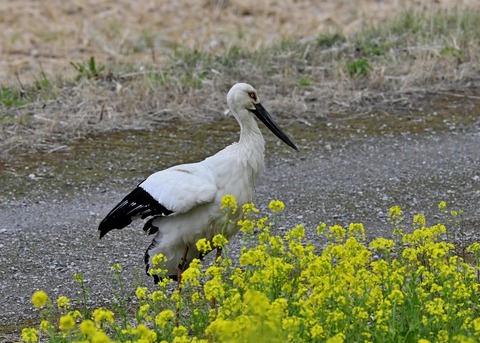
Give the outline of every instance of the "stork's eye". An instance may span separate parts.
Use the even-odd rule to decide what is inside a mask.
[[[257,101],[257,97],[255,93],[256,92],[248,92],[249,97],[255,101]]]

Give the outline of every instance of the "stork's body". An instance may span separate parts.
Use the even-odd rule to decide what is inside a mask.
[[[287,144],[296,149],[293,143],[273,121],[267,112],[259,102],[256,91],[249,84],[235,84],[227,95],[228,106],[240,125],[240,140],[201,162],[175,166],[153,174],[141,183],[112,210],[101,223],[99,227],[101,238],[112,229],[120,229],[130,224],[132,220],[139,217],[143,219],[150,217],[143,228],[147,232],[156,235],[145,255],[147,273],[151,265],[152,257],[160,253],[166,256],[167,262],[164,268],[168,270],[168,276],[176,278],[180,261],[186,256],[185,267],[194,259],[201,255],[196,246],[196,242],[203,237],[210,241],[219,232],[229,238],[239,230],[236,224],[231,224],[221,233],[225,221],[225,216],[220,209],[222,197],[227,194],[233,195],[240,206],[253,200],[254,186],[264,167],[264,140],[253,114],[261,120],[280,138]]]

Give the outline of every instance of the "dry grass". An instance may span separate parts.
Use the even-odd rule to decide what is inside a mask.
[[[319,7],[316,1],[273,1],[219,0],[166,2],[162,1],[77,1],[19,1],[0,4],[0,25],[7,38],[0,42],[3,63],[0,67],[0,84],[16,90],[18,102],[8,106],[0,104],[0,148],[4,157],[14,151],[54,149],[57,145],[86,134],[114,129],[145,129],[180,119],[210,119],[222,117],[225,110],[225,94],[232,83],[245,80],[257,86],[268,107],[275,116],[306,122],[332,113],[370,111],[413,111],[420,107],[424,92],[462,90],[461,95],[471,99],[476,97],[467,91],[478,84],[480,59],[478,45],[480,38],[480,4],[476,1],[424,1],[421,7],[414,1],[357,1],[353,8],[350,1],[323,1]],[[70,61],[85,62],[94,55],[98,66],[106,66],[106,71],[90,79],[83,77],[70,65]],[[346,65],[363,59],[368,62],[368,72],[353,78]],[[408,16],[400,16],[401,9],[412,8],[421,10],[409,23]],[[365,23],[378,23],[378,28],[365,28]],[[401,19],[391,19],[395,12]],[[467,12],[457,8],[471,8]]]
[[[235,46],[252,50],[267,47],[286,38],[303,38],[329,32],[339,32],[346,35],[351,34],[366,24],[382,22],[410,8],[450,9],[459,7],[480,8],[479,2],[475,0],[404,0],[362,1],[341,0],[337,1],[295,0],[278,1],[274,0],[187,0],[175,1],[153,0],[73,0],[69,1],[55,0],[18,0],[0,2],[0,29],[3,38],[0,42],[0,83],[16,82],[14,75],[18,74],[23,81],[38,77],[41,67],[49,75],[62,73],[71,74],[70,61],[83,61],[93,55],[103,64],[124,64],[161,63],[172,48],[176,46],[207,51],[219,51]]]

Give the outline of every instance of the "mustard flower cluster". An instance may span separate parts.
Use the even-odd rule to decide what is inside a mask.
[[[27,328],[22,331],[22,341],[37,342],[43,334],[52,339],[60,337],[65,341],[100,342],[120,341],[125,342],[346,342],[480,342],[480,243],[475,243],[466,248],[472,259],[468,264],[455,253],[455,247],[444,239],[448,229],[442,224],[428,226],[424,215],[415,215],[410,233],[403,233],[403,215],[399,206],[390,208],[389,219],[394,229],[394,239],[379,237],[367,243],[365,228],[361,223],[354,223],[345,228],[338,225],[327,226],[324,222],[316,228],[318,245],[305,238],[307,228],[299,224],[281,236],[276,234],[275,223],[279,213],[284,210],[284,204],[277,200],[269,205],[273,221],[267,216],[261,217],[252,203],[241,207],[243,215],[237,224],[250,243],[242,248],[240,258],[233,262],[226,253],[208,267],[196,258],[183,274],[181,284],[177,286],[167,279],[162,280],[153,291],[141,285],[134,292],[138,302],[136,313],[127,320],[118,320],[116,314],[107,309],[98,308],[87,319],[77,311],[70,311],[71,301],[61,296],[57,301],[58,308],[62,313],[58,323],[43,320],[39,329]],[[198,250],[205,253],[216,247],[221,247],[228,252],[227,238],[217,234],[211,241],[203,239],[197,243]],[[47,295],[39,290],[31,297],[35,307],[51,306]],[[226,197],[223,205],[231,211],[225,215],[227,221],[232,210],[240,210],[234,198]],[[117,265],[111,270],[117,275],[123,270]],[[154,263],[164,261],[165,256],[154,257]]]

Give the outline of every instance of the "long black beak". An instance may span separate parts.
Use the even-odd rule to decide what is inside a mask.
[[[258,119],[262,121],[275,135],[292,148],[298,151],[298,149],[296,146],[291,140],[284,132],[275,122],[265,108],[259,103],[255,104],[255,109],[249,110],[256,115]]]

